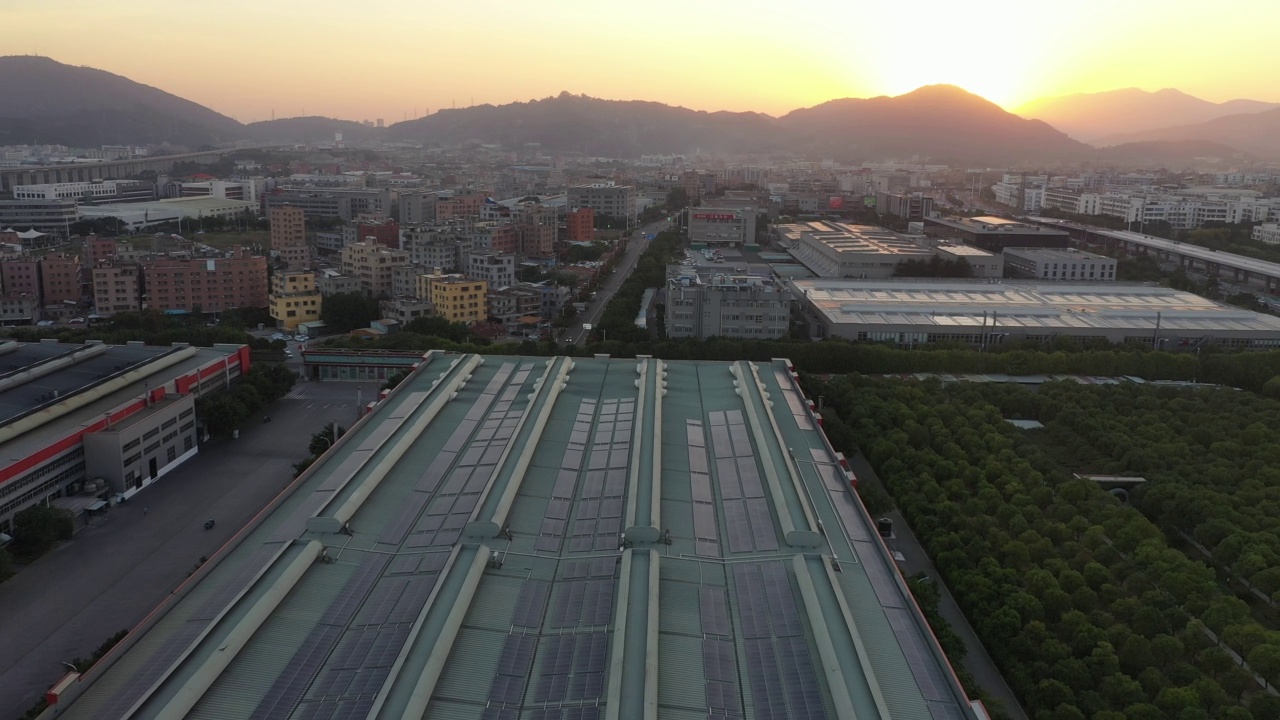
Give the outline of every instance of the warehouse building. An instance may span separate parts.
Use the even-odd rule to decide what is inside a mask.
[[[1116,281],[1117,260],[1110,257],[1073,248],[1006,248],[1003,252],[1006,267],[1011,277],[1043,280],[1105,282]]]
[[[248,346],[218,345],[212,348],[143,346],[140,342],[117,346],[94,343],[83,345],[52,342],[20,343],[9,341],[0,346],[0,456],[8,462],[0,471],[0,532],[9,532],[15,513],[33,505],[47,503],[77,513],[95,509],[115,495],[132,496],[198,452],[193,398],[226,387],[249,368]]]
[[[793,294],[815,323],[819,336],[910,345],[939,342],[985,345],[1022,340],[1045,342],[1062,337],[1081,340],[1102,339],[1115,343],[1131,342],[1171,350],[1191,348],[1206,343],[1232,348],[1267,349],[1280,347],[1280,318],[1218,303],[1187,292],[1152,285],[1000,282],[969,280],[894,280],[872,281],[807,279],[789,281]]]
[[[71,674],[51,692],[61,718],[425,718],[627,720],[646,718],[983,718],[985,712],[967,699],[855,492],[841,457],[832,450],[788,363],[661,362],[652,359],[479,357],[436,352],[427,354],[410,376],[101,661],[83,675]]]
[[[927,262],[934,257],[934,251],[885,228],[828,221],[813,221],[774,227],[775,234],[784,240],[792,256],[819,277],[834,278],[886,278],[894,275],[899,264],[910,261]]]
[[[950,239],[978,247],[993,253],[1001,253],[1005,247],[1051,247],[1064,248],[1070,246],[1070,235],[1065,230],[991,216],[968,218],[925,217],[925,234],[935,237]]]

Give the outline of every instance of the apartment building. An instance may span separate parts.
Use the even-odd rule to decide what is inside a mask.
[[[86,263],[89,267],[93,267],[106,260],[110,260],[116,258],[118,242],[115,238],[104,238],[92,235],[85,238],[84,243],[86,258]]]
[[[514,222],[518,243],[518,247],[510,252],[517,252],[527,258],[539,258],[550,257],[554,252],[558,223],[558,211],[555,207],[533,202],[518,204],[515,209]]]
[[[565,231],[565,242],[591,242],[594,238],[595,211],[589,207],[583,208],[576,208],[566,214]]]
[[[301,323],[318,321],[320,316],[322,297],[316,285],[315,274],[310,271],[285,271],[273,274],[271,281],[271,292],[269,298],[269,314],[275,320],[278,328],[292,331]]]
[[[516,329],[519,318],[532,316],[543,317],[542,312],[541,294],[537,289],[528,287],[504,287],[497,289],[491,289],[487,294],[488,317],[497,319],[506,325],[509,333]]]
[[[590,208],[598,215],[607,215],[625,221],[629,227],[637,221],[638,212],[636,188],[628,185],[617,185],[611,181],[569,186],[566,204],[570,207],[580,208],[585,207]]]
[[[876,199],[876,210],[881,215],[891,215],[907,221],[920,221],[932,214],[933,210],[934,198],[921,192],[899,192],[877,191],[875,195]]]
[[[16,293],[0,293],[0,322],[6,325],[29,324],[37,322],[40,316],[39,312],[40,307],[37,296]]]
[[[411,265],[409,252],[383,246],[376,243],[361,242],[349,245],[343,248],[341,254],[342,274],[359,279],[361,292],[370,297],[377,298],[386,298],[391,297],[394,285],[393,269],[398,266]]]
[[[473,323],[484,321],[487,317],[488,305],[487,301],[488,285],[484,280],[473,280],[461,275],[434,274],[421,276],[419,280],[420,286],[419,296],[429,300],[434,308],[435,314],[451,322]]]
[[[488,193],[480,192],[438,198],[435,202],[435,222],[444,222],[455,220],[478,217],[481,212],[481,208],[488,197]]]
[[[305,213],[302,207],[288,205],[280,205],[269,208],[270,230],[270,246],[286,269],[290,271],[299,271],[309,267],[311,260],[311,253],[306,243],[305,230]]]
[[[439,193],[435,191],[420,191],[408,191],[400,193],[398,203],[398,219],[401,225],[413,225],[436,222],[436,203],[439,198]]]
[[[164,312],[219,312],[240,307],[263,308],[269,307],[266,258],[236,246],[225,257],[204,259],[159,258],[143,262],[144,306]]]
[[[410,263],[416,266],[437,268],[446,273],[462,271],[465,256],[476,247],[485,243],[484,237],[488,230],[476,228],[469,222],[449,223],[424,225],[406,228],[404,235],[404,250],[408,252]],[[493,240],[490,234],[487,240],[491,247]]]
[[[473,253],[468,255],[464,274],[471,279],[485,280],[489,288],[504,288],[514,285],[516,281],[516,256],[507,254],[485,253]]]
[[[81,268],[79,256],[60,253],[45,255],[39,260],[40,268],[41,298],[44,305],[65,304],[77,304],[81,302],[84,294],[81,279]]]
[[[506,254],[514,254],[519,252],[522,242],[521,226],[509,224],[487,223],[477,224],[475,237],[477,242],[473,243],[473,249],[478,250],[482,248],[495,253]]]
[[[142,306],[142,271],[138,263],[103,260],[93,266],[91,273],[94,302],[94,312],[99,315],[105,317],[118,313],[139,311]]]
[[[13,294],[29,296],[39,299],[40,295],[40,289],[39,264],[38,260],[29,258],[10,258],[0,262],[0,284],[6,294]]]
[[[316,276],[317,288],[323,298],[337,294],[356,293],[361,292],[361,284],[358,278],[343,274],[339,270],[331,269],[321,269]]]
[[[392,269],[392,288],[391,295],[392,299],[416,297],[418,287],[417,282],[417,277],[425,272],[423,268],[411,264],[397,266]]]
[[[791,294],[769,275],[726,274],[672,265],[668,268],[666,330],[669,338],[714,338],[767,339],[784,337],[789,330]]]

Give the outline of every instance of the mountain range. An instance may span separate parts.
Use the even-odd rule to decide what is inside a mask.
[[[322,117],[302,117],[245,124],[179,97],[101,70],[66,65],[37,55],[0,58],[0,145],[49,143],[85,147],[107,144],[174,144],[191,148],[243,140],[266,143],[330,141],[338,131],[351,143],[383,139],[448,145],[473,141],[514,146],[536,142],[549,151],[620,157],[691,152],[794,153],[843,161],[901,159],[959,164],[1026,165],[1076,161],[1178,163],[1202,156],[1231,157],[1242,152],[1280,158],[1272,122],[1280,122],[1280,111],[1250,100],[1217,105],[1172,91],[1151,94],[1133,90],[1053,99],[1021,109],[1039,119],[1018,116],[955,86],[926,86],[901,96],[834,100],[777,117],[752,112],[705,112],[653,102],[604,100],[566,93],[538,100],[446,110],[382,128]],[[1109,115],[1118,118],[1109,132],[1121,146],[1100,150],[1070,137],[1058,125],[1091,137],[1101,132],[1102,125],[1084,125],[1083,118]],[[1223,116],[1204,110],[1206,104],[1219,113],[1262,109],[1267,111]]]
[[[1134,87],[1103,92],[1075,94],[1037,99],[1018,108],[1014,112],[1023,117],[1040,119],[1079,140],[1100,146],[1109,146],[1136,140],[1157,139],[1152,137],[1140,137],[1141,133],[1169,127],[1193,125],[1232,115],[1256,113],[1280,107],[1280,104],[1240,99],[1219,103],[1203,100],[1174,89],[1164,89],[1152,93]]]

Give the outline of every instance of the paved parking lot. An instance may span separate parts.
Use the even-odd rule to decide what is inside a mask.
[[[0,586],[0,714],[0,720],[19,715],[65,672],[61,662],[87,656],[109,636],[138,623],[193,570],[201,556],[210,556],[292,479],[292,464],[306,456],[309,436],[333,419],[348,428],[355,420],[357,396],[365,403],[377,397],[377,384],[299,382],[288,396],[269,408],[270,424],[256,419],[243,427],[239,439],[215,440],[202,446],[198,455],[123,505],[118,505],[66,543]],[[211,516],[217,520],[214,530],[205,531],[202,521]]]

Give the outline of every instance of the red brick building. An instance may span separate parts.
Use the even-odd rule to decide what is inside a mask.
[[[44,256],[40,261],[40,283],[42,304],[49,305],[68,303],[79,303],[83,298],[82,276],[79,256],[59,253]]]
[[[436,204],[436,222],[443,222],[454,219],[470,218],[479,216],[487,194],[482,192],[439,199]]]
[[[367,242],[369,238],[373,238],[374,243],[394,249],[400,249],[399,224],[390,220],[381,222],[373,222],[367,221],[357,223],[357,242]]]
[[[230,257],[186,260],[167,258],[153,260],[143,264],[146,307],[162,311],[217,312],[240,307],[266,308],[268,304],[267,267],[265,257],[251,254],[248,250],[236,246],[232,251]]]
[[[117,252],[117,240],[113,238],[102,238],[95,235],[90,235],[84,240],[87,265],[92,268],[98,265],[101,261],[115,259]]]
[[[514,254],[518,251],[520,244],[520,237],[517,227],[509,224],[498,224],[488,227],[490,252],[501,254]]]
[[[566,227],[565,242],[591,242],[594,237],[594,209],[583,207],[566,213]]]
[[[0,281],[6,294],[25,294],[38,297],[40,292],[39,269],[38,262],[33,259],[10,259],[0,262]]]

